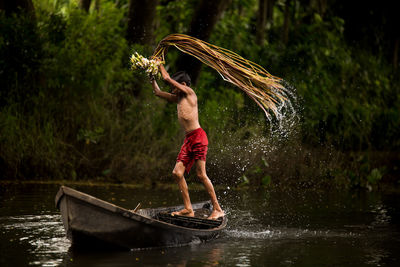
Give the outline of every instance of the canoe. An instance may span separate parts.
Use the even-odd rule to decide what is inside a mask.
[[[140,209],[135,212],[94,197],[65,186],[61,186],[55,198],[56,206],[60,211],[67,237],[75,248],[94,249],[102,248],[133,249],[177,246],[190,244],[202,241],[208,241],[217,238],[221,232],[226,227],[227,221],[226,215],[218,220],[209,220],[205,218],[212,211],[212,206],[210,202],[204,202],[192,204],[195,212],[195,217],[177,216],[171,216],[170,213],[184,208],[180,206],[150,209]]]

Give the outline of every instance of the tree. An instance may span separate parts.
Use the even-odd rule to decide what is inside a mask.
[[[87,12],[88,12],[91,4],[91,0],[80,0],[79,2],[79,6],[84,10]]]
[[[216,0],[212,1],[208,0],[201,0],[196,9],[192,20],[189,28],[188,35],[198,38],[204,41],[208,41],[211,35],[212,31],[214,27],[229,4],[230,0]],[[177,66],[178,70],[185,70],[191,77],[193,85],[196,83],[201,69],[202,63],[196,59],[191,56],[187,55],[181,55],[177,62]]]
[[[158,4],[158,0],[148,0],[144,1],[140,0],[130,0],[129,3],[128,19],[127,40],[131,43],[147,44],[151,44],[153,41],[154,23],[156,15],[156,8]]]
[[[266,40],[265,33],[268,24],[272,25],[273,19],[273,8],[275,1],[276,0],[259,0],[259,5],[257,18],[256,39],[256,43],[261,46],[263,45],[265,40]]]
[[[288,43],[289,35],[290,17],[290,5],[292,1],[293,0],[287,0],[285,1],[284,14],[284,22],[282,32],[282,41],[285,45],[286,44]]]
[[[32,0],[16,0],[10,1],[4,0],[0,0],[0,10],[4,10],[7,16],[13,13],[18,13],[22,11],[29,14],[34,18],[34,6]]]
[[[264,44],[265,38],[265,31],[267,20],[267,4],[268,0],[259,0],[259,5],[257,18],[256,37],[256,43],[261,46]]]
[[[394,42],[393,57],[392,65],[393,63],[393,68],[394,72],[397,72],[399,63],[399,51],[400,39],[398,36]]]
[[[19,102],[25,101],[29,95],[33,95],[36,88],[34,86],[38,78],[38,68],[40,65],[41,45],[41,41],[38,33],[34,6],[32,0],[17,0],[13,1],[7,0],[0,0],[0,9],[1,13],[0,32],[1,39],[0,44],[0,78],[1,82],[0,97],[0,107],[12,101]]]
[[[357,1],[335,0],[335,5],[330,5],[329,8],[336,15],[342,18],[345,22],[344,34],[347,41],[360,48],[364,48],[377,55],[381,54],[385,56],[387,60],[393,64],[394,70],[396,70],[399,63],[398,54],[398,48],[400,36],[400,32],[395,25],[399,25],[400,19],[398,15],[397,1],[385,0],[380,1],[378,5],[375,0],[365,0],[361,6]]]
[[[307,8],[309,13],[313,13],[314,12],[318,13],[321,18],[325,18],[324,17],[328,9],[328,1],[326,0],[307,0],[303,1],[300,1],[300,5],[302,5],[306,8]]]

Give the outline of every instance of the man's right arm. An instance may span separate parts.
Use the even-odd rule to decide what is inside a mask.
[[[178,97],[175,95],[167,92],[161,91],[155,79],[154,78],[151,82],[153,89],[154,94],[159,97],[164,99],[170,102],[178,102]]]

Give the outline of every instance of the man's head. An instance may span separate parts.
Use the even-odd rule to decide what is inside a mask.
[[[190,86],[191,82],[191,79],[189,75],[184,71],[179,71],[171,76],[171,78],[179,83],[185,83],[186,86]]]

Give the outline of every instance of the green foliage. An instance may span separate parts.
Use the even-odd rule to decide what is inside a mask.
[[[189,0],[185,1],[167,1],[162,5],[157,6],[157,15],[159,19],[159,27],[157,27],[156,32],[157,40],[160,40],[166,36],[172,33],[182,33],[187,32],[195,8],[199,1],[193,0]]]
[[[392,79],[391,67],[380,57],[372,55],[365,51],[349,47],[345,42],[343,34],[345,23],[342,19],[332,16],[324,20],[319,14],[313,13],[312,23],[300,23],[292,26],[290,33],[289,43],[285,47],[279,40],[279,34],[282,28],[283,20],[278,19],[283,17],[282,10],[276,7],[275,12],[276,18],[269,32],[270,42],[261,47],[257,47],[254,43],[254,5],[245,5],[240,9],[229,8],[214,32],[212,42],[236,51],[246,58],[253,60],[263,66],[273,74],[282,77],[295,87],[297,92],[301,98],[302,132],[305,142],[313,144],[332,144],[341,149],[362,150],[370,148],[389,149],[398,148],[399,139],[395,136],[399,134],[398,117],[394,115],[399,108],[399,83]],[[296,18],[300,21],[305,18],[309,19],[310,15],[307,11],[301,10]],[[240,3],[252,3],[249,1],[233,1],[233,5]]]
[[[347,46],[342,36],[344,22],[337,18],[333,18],[326,22],[318,19],[311,25],[302,25],[298,28],[292,41],[285,51],[280,68],[285,73],[290,73],[289,79],[296,84],[297,91],[303,98],[303,135],[308,142],[334,143],[338,148],[362,150],[368,148],[389,148],[398,147],[398,139],[392,135],[391,141],[387,142],[387,131],[398,132],[392,121],[386,121],[383,130],[376,127],[383,122],[384,114],[398,108],[398,101],[394,106],[388,105],[387,98],[391,94],[395,99],[399,97],[393,93],[399,85],[390,80],[392,70],[380,59],[364,51],[352,49]],[[292,61],[297,68],[285,63]],[[307,42],[304,37],[310,38],[313,42]]]
[[[2,55],[10,53],[7,43],[16,39],[29,41],[36,37],[39,42],[21,42],[21,46],[13,47],[17,52],[13,58],[1,57],[6,60],[4,70],[10,79],[8,95],[2,95],[2,100],[11,102],[2,108],[0,119],[2,148],[0,156],[5,165],[3,174],[8,178],[30,178],[49,177],[56,178],[110,176],[120,179],[125,178],[136,170],[137,175],[142,177],[148,174],[148,168],[157,161],[156,157],[161,157],[171,144],[164,140],[156,141],[156,134],[161,132],[160,128],[166,116],[162,110],[155,110],[155,106],[160,104],[151,95],[141,93],[145,81],[142,77],[133,75],[129,68],[129,56],[131,52],[124,38],[124,27],[120,27],[123,19],[123,11],[116,8],[113,3],[103,2],[101,11],[87,14],[74,6],[63,5],[57,10],[41,1],[42,5],[37,6],[37,26],[33,28],[37,34],[23,30],[30,21],[14,17],[8,18],[2,15],[2,30],[12,32],[3,36],[1,50]],[[40,85],[18,77],[36,68],[35,78],[40,81]],[[32,52],[32,60],[24,51]],[[20,98],[10,97],[11,93]],[[26,105],[27,99],[31,105]],[[160,159],[160,164],[166,163]],[[32,95],[34,89],[37,93]]]
[[[245,174],[241,177],[242,182],[238,185],[241,186],[251,185],[255,186],[269,186],[272,181],[272,177],[269,173],[268,175],[269,167],[270,167],[266,160],[265,156],[261,156],[261,160],[256,164],[252,164],[247,170]]]
[[[42,43],[39,37],[39,33],[34,21],[28,17],[15,14],[11,16],[6,16],[4,12],[0,10],[0,79],[1,83],[0,98],[0,106],[16,103],[28,104],[32,97],[36,95],[38,91],[38,69],[41,63],[41,59],[43,54],[42,47]]]
[[[128,46],[125,38],[128,1],[101,1],[100,10],[92,9],[87,13],[79,9],[76,1],[35,0],[36,21],[20,15],[7,16],[0,11],[0,78],[2,85],[0,93],[0,165],[6,178],[56,178],[77,179],[100,177],[117,181],[144,180],[149,182],[169,174],[183,137],[176,119],[176,107],[154,97],[146,77],[132,72],[129,67],[129,55],[135,51],[149,57],[155,47],[136,45]],[[281,41],[284,17],[284,1],[278,1],[274,9],[274,21],[266,26],[268,39],[262,47],[255,44],[257,0],[233,0],[214,29],[210,42],[233,51],[263,66],[274,75],[284,78],[293,92],[296,112],[301,115],[299,125],[288,126],[293,134],[280,133],[286,122],[266,121],[263,112],[243,93],[224,81],[214,70],[204,67],[195,89],[198,96],[200,123],[206,129],[210,143],[208,170],[216,182],[264,186],[297,178],[304,182],[313,177],[351,188],[375,188],[382,182],[390,169],[376,164],[369,157],[338,156],[332,161],[330,151],[323,155],[305,147],[317,148],[333,145],[336,151],[398,150],[400,146],[400,85],[384,57],[349,45],[344,38],[345,21],[333,14],[322,16],[297,1],[296,9],[292,12],[288,44]],[[187,31],[198,1],[161,1],[157,9],[156,41],[171,33]],[[172,70],[179,53],[172,48],[168,55],[168,65]],[[160,87],[168,89],[160,80]],[[294,141],[289,139],[298,134]]]
[[[367,177],[368,183],[372,185],[375,185],[382,179],[383,175],[379,169],[376,168],[375,167]]]

